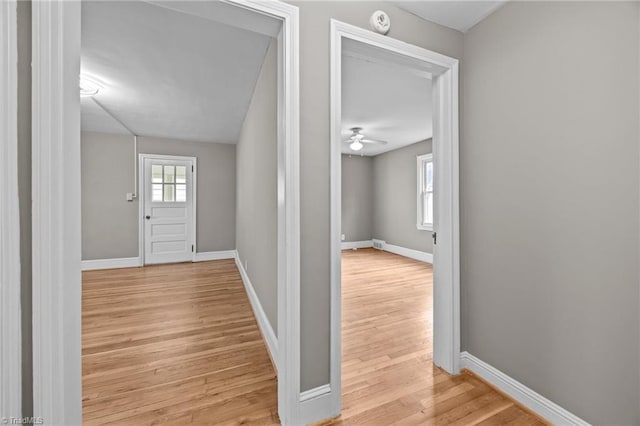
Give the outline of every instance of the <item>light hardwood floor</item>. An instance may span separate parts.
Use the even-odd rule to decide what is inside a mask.
[[[453,377],[432,365],[432,291],[433,273],[430,265],[393,254],[372,249],[362,249],[355,251],[343,251],[342,260],[343,333],[342,382],[343,408],[341,418],[324,423],[330,425],[420,425],[425,424],[448,425],[543,425],[541,421],[475,377],[465,374]]]
[[[234,262],[220,261],[89,272],[83,274],[83,424],[143,425],[160,424],[188,425],[277,424],[277,395],[275,375]],[[388,253],[367,249],[343,252],[343,415],[327,425],[410,425],[427,424],[540,425],[540,421],[476,378],[468,375],[453,377],[433,367],[431,353],[432,329],[432,271],[429,265]]]
[[[278,424],[276,378],[234,261],[223,261],[167,265],[83,273],[83,424],[148,425],[154,424],[199,425],[249,424],[259,425]]]

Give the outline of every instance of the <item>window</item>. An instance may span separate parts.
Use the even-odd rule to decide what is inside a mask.
[[[163,165],[153,164],[151,173],[152,175],[152,202],[186,202],[186,166]]]
[[[417,156],[417,228],[421,230],[433,230],[433,220],[434,190],[433,158],[431,154]]]

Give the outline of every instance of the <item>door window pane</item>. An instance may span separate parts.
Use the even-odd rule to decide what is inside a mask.
[[[431,154],[417,156],[417,208],[418,212],[417,219],[417,228],[423,230],[431,230],[433,226],[434,214],[434,169],[433,158]]]
[[[163,185],[161,184],[152,184],[152,201],[155,202],[162,202],[163,200]]]
[[[152,183],[162,183],[163,179],[163,166],[161,165],[152,165]]]
[[[433,193],[425,193],[423,200],[424,201],[423,208],[423,224],[433,224]]]
[[[186,202],[186,185],[184,184],[177,184],[176,187],[176,201],[179,202]]]
[[[175,196],[174,194],[175,190],[175,186],[171,184],[165,184],[164,187],[164,202],[174,202],[175,200]]]
[[[164,183],[174,183],[175,179],[175,166],[164,166]]]
[[[187,180],[188,166],[183,166],[169,165],[151,164],[151,202],[187,202]]]
[[[186,167],[184,166],[176,166],[176,183],[180,183],[185,184],[186,182]]]

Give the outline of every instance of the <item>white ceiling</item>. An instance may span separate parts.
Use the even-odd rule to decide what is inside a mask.
[[[465,32],[488,16],[500,7],[507,2],[507,0],[495,1],[459,1],[455,0],[445,1],[422,1],[418,0],[406,1],[391,0],[390,2],[405,10],[422,18],[462,32]]]
[[[186,6],[182,11],[156,5],[143,2],[87,2],[82,6],[82,73],[102,87],[95,98],[102,104],[120,121],[138,135],[154,136],[184,140],[236,143],[241,129],[270,40],[268,35],[251,32],[221,23],[199,11],[203,2],[179,2]],[[82,130],[112,133],[129,133],[124,127],[100,108],[89,98],[82,98]]]
[[[386,145],[367,145],[360,151],[354,152],[349,149],[348,143],[343,143],[342,152],[346,154],[373,156],[427,139],[432,136],[432,116],[433,88],[429,73],[400,65],[378,58],[374,60],[364,55],[346,53],[343,57],[342,92],[342,138],[346,141],[351,134],[350,127],[362,127],[365,138],[388,141]]]

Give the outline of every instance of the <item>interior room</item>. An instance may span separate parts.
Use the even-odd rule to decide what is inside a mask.
[[[129,0],[125,2],[82,2],[81,106],[82,204],[82,379],[84,424],[150,424],[155,423],[198,424],[229,419],[277,423],[276,369],[261,333],[277,336],[277,158],[277,21],[270,23],[272,33],[252,31],[220,22],[218,18],[160,4]]]
[[[406,384],[414,382],[427,388],[433,377],[431,363],[433,347],[433,204],[434,198],[432,146],[433,124],[432,116],[433,86],[430,74],[396,64],[381,57],[367,56],[347,46],[342,53],[342,153],[341,157],[342,263],[342,335],[343,419],[355,421],[371,414],[361,403],[364,399],[376,400],[376,383],[385,382],[387,392],[403,393]],[[424,375],[415,375],[415,368],[423,371]]]
[[[0,11],[0,423],[77,426],[83,424],[366,425],[640,425],[640,1],[326,1],[274,0],[133,1],[1,0]],[[423,93],[406,87],[418,77],[403,68],[418,62],[432,79],[431,130],[413,123]],[[374,51],[384,51],[396,67],[385,73]]]

